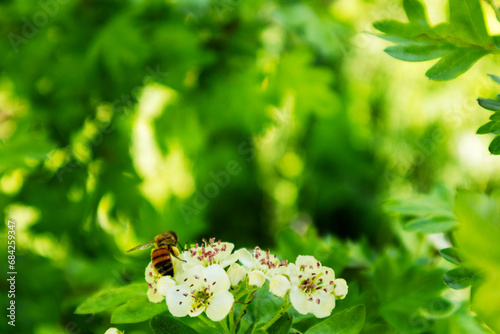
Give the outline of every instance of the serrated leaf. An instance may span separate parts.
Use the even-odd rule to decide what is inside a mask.
[[[495,75],[491,74],[488,74],[488,76],[496,82],[500,84],[500,76]]]
[[[462,38],[467,42],[472,44],[485,46],[491,44],[492,40],[487,31],[484,19],[482,8],[479,0],[449,0],[450,22],[456,36]]]
[[[124,287],[107,289],[101,291],[86,300],[78,306],[75,312],[77,314],[90,314],[97,313],[124,303],[131,299],[146,295],[146,288],[145,284],[140,283],[138,284],[132,284]]]
[[[167,310],[166,302],[154,303],[150,302],[147,297],[141,297],[130,300],[125,304],[117,308],[112,312],[111,319],[111,323],[115,324],[120,323],[134,323],[146,321],[150,319],[150,318]]]
[[[199,334],[195,330],[181,322],[175,319],[164,314],[160,314],[153,317],[150,322],[150,326],[153,330],[154,334]]]
[[[473,48],[458,48],[447,53],[432,67],[425,73],[427,77],[434,80],[450,80],[455,78],[462,74],[473,66],[471,65],[490,52],[483,49]]]
[[[458,254],[457,250],[455,248],[449,247],[451,248],[446,248],[442,249],[439,251],[443,258],[452,263],[458,265],[460,265],[461,261]]]
[[[500,136],[498,136],[493,139],[488,148],[491,154],[496,155],[500,155]]]
[[[410,232],[418,232],[427,234],[447,232],[456,226],[457,224],[454,218],[449,216],[436,216],[434,217],[422,218],[413,220],[403,226],[403,230]]]
[[[288,334],[293,322],[293,315],[287,314],[289,313],[284,313],[282,316],[267,329],[267,333],[272,334]]]
[[[430,60],[442,57],[445,54],[450,51],[450,47],[443,47],[442,45],[430,44],[414,44],[410,45],[398,45],[387,47],[384,51],[391,56],[397,59],[410,62],[418,62]]]
[[[403,3],[404,8],[409,21],[417,23],[424,26],[428,26],[428,21],[426,13],[425,8],[422,3],[418,0],[404,0]]]
[[[445,273],[444,278],[445,283],[451,288],[457,290],[463,289],[468,287],[474,284],[477,279],[477,274],[473,271],[464,267],[460,267],[451,270]]]
[[[498,100],[482,98],[478,98],[478,104],[482,107],[488,110],[495,111],[500,111],[500,101]]]
[[[325,333],[334,334],[355,334],[360,333],[361,330],[365,321],[366,312],[364,305],[358,305],[354,307],[336,314],[324,321],[312,327],[304,333],[307,334],[321,334]]]

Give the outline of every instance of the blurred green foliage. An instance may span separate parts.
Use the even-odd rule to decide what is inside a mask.
[[[478,81],[486,99],[496,88],[480,81],[484,73],[474,73],[495,63],[481,63],[451,86],[440,86],[421,79],[423,67],[408,67],[381,55],[382,45],[375,37],[360,33],[374,21],[392,17],[402,20],[405,8],[410,23],[383,20],[374,26],[396,45],[386,50],[391,56],[411,62],[442,58],[426,75],[439,81],[461,75],[484,54],[496,52],[497,38],[488,33],[484,17],[493,16],[476,1],[449,1],[450,8],[457,8],[446,25],[432,26],[418,0],[404,1],[402,6],[389,0],[325,1],[234,0],[140,1],[5,1],[0,4],[0,157],[0,216],[6,223],[0,233],[2,249],[7,249],[8,220],[16,221],[16,333],[102,333],[109,327],[112,307],[137,307],[136,302],[115,301],[94,315],[74,315],[77,306],[101,289],[126,289],[133,296],[136,292],[125,287],[129,282],[142,282],[149,252],[125,257],[124,250],[150,240],[161,231],[176,230],[182,243],[214,236],[243,247],[271,247],[284,259],[293,260],[299,254],[311,254],[349,281],[349,297],[337,306],[334,316],[363,303],[367,311],[362,333],[488,333],[483,322],[500,331],[494,312],[500,309],[495,293],[498,281],[496,196],[455,197],[437,186],[492,192],[498,185],[498,164],[476,153],[487,149],[465,135],[478,127],[482,115],[465,102],[477,98]],[[456,267],[442,260],[437,250],[447,247],[434,245],[425,234],[442,232],[461,248],[468,269],[481,273],[473,285],[472,308],[480,317],[471,314],[467,296],[446,287],[443,276]],[[316,324],[314,319],[294,314],[295,327],[304,331]],[[147,324],[131,324],[120,327],[130,333],[148,333]],[[466,20],[463,4],[471,2],[471,18]],[[464,33],[470,25],[480,24],[474,35]],[[13,329],[2,320],[1,333]],[[395,198],[384,209],[382,202],[388,197]],[[9,301],[4,297],[0,306],[5,310]],[[1,292],[7,295],[5,280]]]

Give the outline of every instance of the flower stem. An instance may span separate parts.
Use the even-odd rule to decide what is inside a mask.
[[[241,319],[246,313],[246,309],[252,298],[257,289],[248,289],[248,294],[245,300],[246,301],[242,303],[243,305],[241,309],[240,310],[239,314],[234,323],[234,330],[235,330],[238,324]]]
[[[230,333],[233,334],[236,332],[236,328],[234,322],[234,311],[232,312],[230,312],[229,317],[229,325]]]
[[[226,333],[230,334],[231,332],[228,327],[226,320],[226,318],[225,318],[219,322],[221,325],[224,331],[224,333]]]
[[[204,314],[200,314],[198,318],[211,330],[214,330],[212,329],[217,328],[215,325],[215,323],[208,319],[208,317]]]
[[[287,301],[286,301],[280,311],[276,313],[276,315],[268,322],[262,327],[260,329],[265,331],[266,330],[276,322],[283,314],[287,312],[291,305],[291,303]]]

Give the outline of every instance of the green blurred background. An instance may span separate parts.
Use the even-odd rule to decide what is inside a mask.
[[[182,243],[214,237],[235,243],[236,248],[258,246],[287,252],[279,237],[292,230],[317,240],[316,256],[338,252],[347,254],[347,241],[368,247],[375,253],[397,243],[390,218],[381,209],[385,199],[429,192],[438,185],[453,189],[459,187],[483,191],[497,187],[500,163],[488,154],[488,139],[473,134],[488,114],[475,103],[477,96],[493,96],[496,88],[486,76],[497,65],[488,57],[455,81],[443,83],[430,82],[423,74],[429,65],[398,62],[381,52],[387,43],[370,35],[372,21],[384,18],[405,19],[400,2],[387,0],[287,1],[272,0],[100,1],[23,1],[0,2],[0,214],[5,224],[1,229],[1,247],[6,250],[7,220],[16,221],[17,317],[15,333],[100,333],[109,328],[109,313],[92,316],[73,315],[76,305],[99,289],[141,280],[150,252],[125,256],[124,250],[152,239],[161,231],[176,230]],[[444,16],[444,1],[431,5],[431,20]],[[147,329],[129,326],[126,333],[148,333]],[[348,260],[346,254],[338,263],[340,273]],[[1,283],[3,295],[7,287],[4,278]],[[2,310],[9,301],[2,297]],[[8,330],[4,318],[0,328]]]

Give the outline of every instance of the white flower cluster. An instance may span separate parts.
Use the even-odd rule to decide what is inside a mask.
[[[250,252],[246,249],[240,249],[233,253],[234,244],[218,241],[214,238],[200,245],[196,244],[183,252],[178,256],[182,261],[172,256],[175,276],[160,276],[150,262],[146,269],[146,280],[148,284],[148,297],[151,302],[158,303],[165,299],[172,316],[181,317],[188,315],[194,317],[204,312],[211,321],[219,321],[225,318],[233,307],[237,293],[242,288],[252,291],[262,287],[267,279],[270,283],[270,292],[279,297],[285,297],[288,292],[291,304],[301,314],[311,313],[320,318],[329,316],[335,306],[335,300],[344,298],[347,293],[347,285],[345,279],[336,279],[333,269],[321,265],[313,256],[298,256],[295,264],[285,261],[281,262],[276,256],[264,251],[257,247]]]

